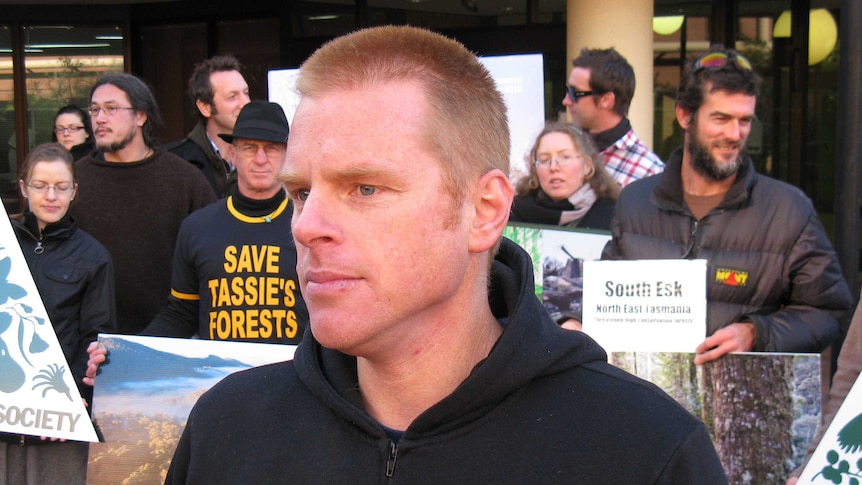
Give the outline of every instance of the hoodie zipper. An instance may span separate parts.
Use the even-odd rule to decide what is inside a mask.
[[[396,442],[390,441],[389,444],[389,451],[386,466],[386,477],[389,478],[393,476],[397,458],[398,447]]]

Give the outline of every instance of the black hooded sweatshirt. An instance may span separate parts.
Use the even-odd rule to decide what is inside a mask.
[[[306,483],[431,484],[453,483],[722,484],[727,482],[704,425],[660,389],[606,363],[606,353],[585,334],[561,329],[553,322],[533,293],[534,283],[529,256],[515,244],[504,240],[492,269],[489,303],[505,329],[490,353],[455,391],[417,417],[397,441],[362,407],[356,371],[356,359],[321,346],[308,331],[292,361],[264,366],[230,375],[203,395],[193,409],[171,464],[166,484]]]

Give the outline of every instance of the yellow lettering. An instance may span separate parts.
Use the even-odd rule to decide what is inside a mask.
[[[260,298],[259,293],[259,286],[258,279],[254,277],[247,277],[245,284],[245,289],[246,293],[244,298],[246,305],[252,306],[257,305]]]
[[[225,250],[224,256],[225,260],[224,268],[227,273],[232,273],[236,272],[237,262],[236,258],[237,250],[235,246],[228,246]]]
[[[290,338],[296,337],[298,329],[298,326],[295,311],[291,310],[287,312],[287,322],[288,326],[286,334]]]
[[[230,305],[230,293],[226,278],[221,278],[218,283],[219,289],[219,293],[218,297],[217,302],[214,306],[221,307]]]
[[[252,270],[252,264],[250,255],[248,250],[248,246],[242,246],[239,254],[237,268],[237,272],[248,272]]]
[[[246,339],[244,324],[244,318],[242,310],[232,310],[231,313],[231,320],[232,328],[231,335],[233,339]]]
[[[280,247],[274,246],[268,246],[268,254],[267,261],[266,272],[271,273],[278,273],[279,269],[280,255]]]
[[[208,283],[208,288],[210,289],[211,293],[211,298],[212,306],[216,306],[217,293],[218,285],[218,280],[210,280]]]
[[[245,325],[246,331],[246,337],[249,339],[255,339],[259,337],[258,328],[258,323],[259,311],[255,309],[250,309],[245,311],[246,319]]]
[[[259,317],[259,322],[260,328],[259,333],[261,338],[268,339],[271,337],[273,328],[272,327],[272,321],[271,319],[272,313],[270,309],[261,309]]]
[[[231,280],[231,299],[230,303],[234,306],[238,306],[242,304],[244,291],[243,287],[244,283],[243,278],[236,277]]]
[[[296,288],[296,281],[288,279],[284,281],[284,295],[283,302],[284,306],[291,307],[295,307],[296,300],[294,292]]]
[[[216,322],[215,335],[211,334],[211,338],[214,340],[227,340],[230,336],[230,319],[228,311],[219,311],[216,316]]]
[[[280,288],[282,280],[279,278],[266,278],[265,283],[265,293],[262,304],[268,306],[277,306],[279,302],[278,294],[280,293]]]

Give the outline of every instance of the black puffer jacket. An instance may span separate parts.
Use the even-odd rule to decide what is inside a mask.
[[[670,259],[683,258],[708,260],[707,279],[707,331],[710,335],[720,328],[735,322],[751,322],[756,327],[755,351],[821,352],[833,341],[854,302],[843,277],[836,256],[811,202],[798,188],[756,173],[750,159],[741,169],[734,183],[719,206],[697,221],[684,202],[681,181],[682,150],[678,149],[671,156],[664,173],[632,183],[623,190],[617,203],[616,217],[612,225],[613,238],[604,249],[603,259]]]
[[[34,215],[28,212],[23,215],[12,216],[11,222],[50,319],[76,382],[82,394],[89,402],[92,389],[82,384],[88,356],[86,350],[90,342],[96,341],[99,333],[116,333],[116,319],[113,269],[109,252],[94,238],[78,228],[75,220],[67,214],[62,220],[47,226],[40,238]]]

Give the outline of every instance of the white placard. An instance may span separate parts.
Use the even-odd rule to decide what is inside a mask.
[[[543,58],[541,54],[526,54],[486,57],[480,57],[479,61],[488,69],[502,95],[506,105],[511,144],[510,151],[510,170],[512,174],[523,174],[528,172],[525,162],[525,157],[532,146],[536,136],[544,125],[544,83]]]
[[[68,365],[5,210],[0,225],[0,293],[0,413],[0,431],[11,433],[50,437],[81,441],[97,442],[98,438]]]
[[[799,478],[797,484],[808,484],[859,483],[862,476],[862,379],[857,379],[823,436],[811,458]]]
[[[609,352],[628,351],[651,352],[692,352],[706,337],[706,260],[639,260],[635,261],[584,261],[583,330]]]

